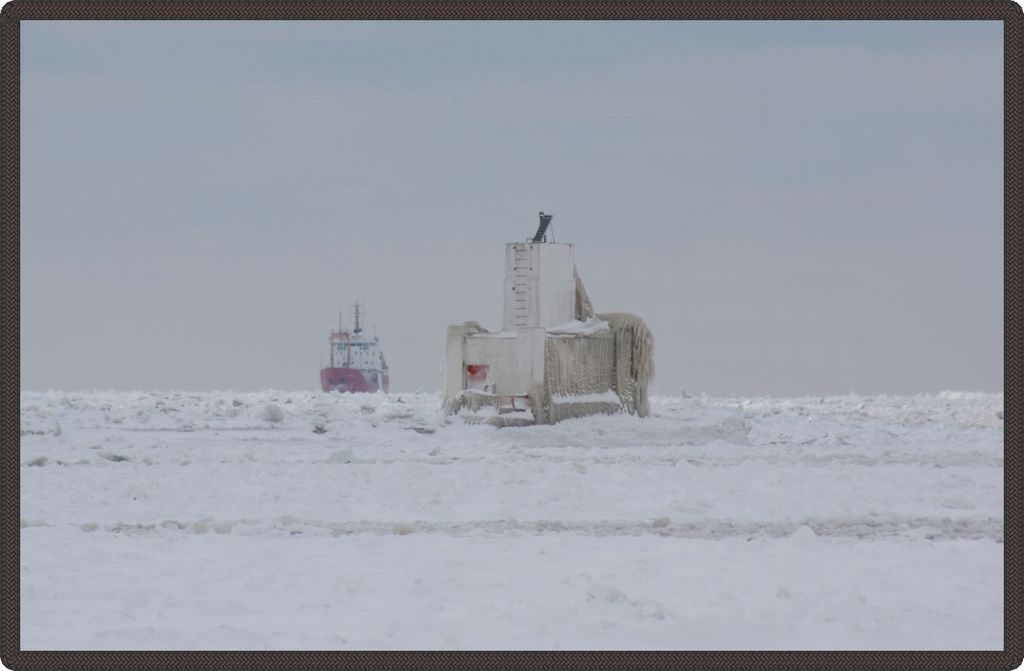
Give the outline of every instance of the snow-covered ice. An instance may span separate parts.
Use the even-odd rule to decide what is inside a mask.
[[[345,395],[271,392],[21,393],[21,649],[1001,649],[1003,645],[1003,396],[999,394],[801,398],[652,398],[650,418],[619,415],[573,419],[551,426],[500,428],[441,416],[438,394]]]
[[[559,403],[604,403],[612,405],[620,405],[621,402],[617,394],[611,390],[607,390],[603,392],[582,393],[570,395],[562,395],[556,394],[551,396],[551,402],[556,404]]]
[[[590,335],[611,330],[609,323],[595,317],[589,317],[584,321],[576,320],[560,325],[548,327],[545,332],[550,335]]]

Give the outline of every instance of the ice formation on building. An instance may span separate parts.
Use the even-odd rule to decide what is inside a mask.
[[[648,414],[648,386],[653,376],[653,336],[643,320],[634,315],[621,313],[595,313],[573,260],[573,244],[546,241],[552,215],[541,212],[538,232],[525,243],[506,243],[503,326],[500,332],[489,332],[474,321],[447,327],[443,391],[446,413],[453,414],[466,410],[470,417],[482,420],[485,413],[491,416],[486,420],[499,426],[536,423],[553,423],[567,418],[624,411],[643,417]]]

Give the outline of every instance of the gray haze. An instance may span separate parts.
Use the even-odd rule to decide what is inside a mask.
[[[555,238],[576,243],[576,262],[597,311],[628,311],[644,316],[655,335],[656,393],[762,394],[911,393],[948,389],[998,391],[1003,388],[1002,25],[997,22],[336,23],[22,22],[21,388],[203,389],[316,388],[328,331],[355,298],[365,302],[392,369],[392,391],[438,388],[445,324],[469,320],[500,329],[504,244],[532,234],[538,210],[554,211]]]

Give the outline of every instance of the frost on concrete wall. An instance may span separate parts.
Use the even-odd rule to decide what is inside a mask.
[[[648,387],[654,375],[653,356],[653,335],[643,320],[635,315],[623,313],[602,313],[595,316],[610,324],[615,343],[615,389],[627,411],[645,418],[649,413]]]
[[[602,333],[572,336],[547,336],[545,350],[544,390],[546,397],[546,415],[552,423],[566,418],[613,412],[621,409],[645,418],[649,412],[648,387],[653,375],[653,336],[643,320],[634,315],[621,313],[596,314],[597,319],[608,322],[610,330]],[[605,401],[598,402],[589,397],[610,390],[617,394],[620,403],[610,405]]]
[[[614,374],[615,348],[613,335],[609,330],[602,333],[588,336],[547,336],[545,344],[545,362],[544,379],[547,392],[555,396],[571,396],[606,391],[614,388],[615,381]]]
[[[549,422],[554,423],[564,419],[595,414],[609,414],[617,411],[622,407],[616,398],[611,404],[606,400],[594,401],[592,397],[597,396],[602,392],[613,391],[615,382],[614,373],[614,338],[610,330],[591,335],[559,336],[549,335],[545,341],[544,364],[544,400],[546,412],[537,415],[546,417]]]

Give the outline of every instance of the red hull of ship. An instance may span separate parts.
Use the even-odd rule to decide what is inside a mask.
[[[389,384],[388,374],[383,374],[379,380],[368,379],[361,370],[346,368],[333,368],[329,367],[321,370],[321,386],[323,391],[327,392],[331,391],[361,393],[373,393],[379,391],[387,392]]]

